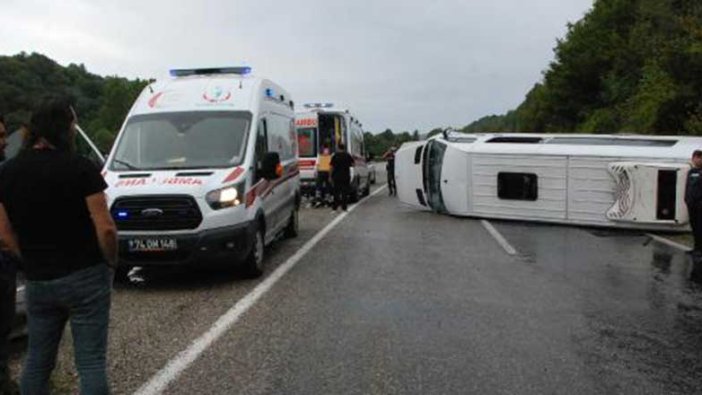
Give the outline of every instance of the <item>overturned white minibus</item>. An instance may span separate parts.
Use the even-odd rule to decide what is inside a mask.
[[[458,216],[536,221],[579,225],[658,230],[681,231],[689,230],[687,211],[683,200],[689,159],[693,151],[702,148],[702,138],[678,136],[505,134],[466,134],[453,132],[433,137],[427,141],[409,143],[402,146],[396,154],[396,176],[399,200],[415,207]]]

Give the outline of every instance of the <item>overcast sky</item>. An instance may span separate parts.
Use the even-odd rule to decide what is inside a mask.
[[[592,5],[592,0],[310,0],[205,0],[201,1],[147,0],[0,0],[0,55],[12,55],[22,51],[43,53],[62,64],[83,63],[92,73],[145,78],[165,78],[170,67],[250,64],[256,75],[268,77],[289,90],[296,102],[341,102],[358,115],[366,130],[378,132],[388,128],[398,131],[419,129],[423,133],[434,127],[463,126],[484,115],[503,113],[519,104],[552,59],[556,39],[565,35],[567,23],[579,20]]]

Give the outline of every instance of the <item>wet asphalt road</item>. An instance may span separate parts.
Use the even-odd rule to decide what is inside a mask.
[[[512,394],[577,393],[675,394],[702,393],[702,287],[688,280],[691,265],[686,255],[633,233],[504,222],[491,222],[519,254],[508,255],[477,220],[460,219],[407,209],[381,192],[355,210],[266,294],[241,320],[168,387],[167,393],[308,394],[414,394],[479,393]],[[111,377],[116,394],[133,392],[261,281],[242,280],[230,272],[146,272],[143,284],[119,284],[115,293],[110,341]],[[335,217],[327,210],[303,210],[300,238],[276,243],[268,252],[268,275]],[[75,384],[68,347],[63,347],[57,385],[70,393]]]

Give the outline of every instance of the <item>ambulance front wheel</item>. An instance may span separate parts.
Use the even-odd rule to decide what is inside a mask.
[[[263,274],[264,270],[264,248],[265,250],[263,231],[260,226],[257,226],[255,230],[254,240],[249,254],[244,261],[242,269],[243,275],[249,278],[258,278]]]

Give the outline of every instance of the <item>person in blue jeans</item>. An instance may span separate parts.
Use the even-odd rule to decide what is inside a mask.
[[[80,378],[80,394],[87,395],[109,393],[106,363],[108,331],[114,265],[117,261],[117,230],[108,210],[104,190],[108,187],[93,163],[75,153],[76,115],[68,99],[57,97],[50,97],[43,100],[31,117],[28,140],[24,150],[0,169],[0,236],[5,248],[19,259],[27,281],[25,293],[27,306],[29,345],[20,383],[21,394],[49,394],[49,377],[55,366],[59,343],[66,325],[70,323],[74,340],[75,362]]]

